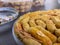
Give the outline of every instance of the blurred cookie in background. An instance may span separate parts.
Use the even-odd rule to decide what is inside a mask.
[[[1,4],[0,7],[12,7],[16,9],[20,12],[26,12],[31,10],[33,0],[1,0],[0,3]]]
[[[34,3],[32,4],[35,6],[44,6],[44,0],[33,0]]]

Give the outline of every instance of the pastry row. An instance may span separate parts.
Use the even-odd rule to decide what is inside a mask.
[[[42,11],[30,12],[26,14],[25,14],[18,19],[15,24],[14,27],[15,34],[17,35],[18,39],[20,39],[24,44],[25,45],[60,45],[60,10],[55,9],[55,10]]]

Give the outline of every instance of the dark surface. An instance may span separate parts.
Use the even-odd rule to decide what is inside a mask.
[[[0,45],[17,45],[14,40],[13,37],[11,29],[8,29],[11,31],[8,31],[2,34],[0,34]]]

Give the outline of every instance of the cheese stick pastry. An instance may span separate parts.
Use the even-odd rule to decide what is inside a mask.
[[[15,32],[20,32],[18,31],[22,30],[21,24],[16,22],[14,28]]]
[[[43,33],[38,29],[34,27],[31,27],[29,31],[30,34],[37,39],[41,41],[42,41],[43,45],[52,45],[52,41],[49,39],[51,38],[49,38]]]
[[[30,38],[24,38],[23,41],[24,45],[43,45],[41,43],[37,42],[37,41]]]
[[[23,43],[25,45],[43,45],[31,36],[31,35],[24,31],[20,31],[18,35],[18,36]]]
[[[48,31],[50,31],[51,33],[55,33],[54,32],[56,29],[56,27],[52,20],[47,20],[46,23]]]
[[[55,31],[55,35],[59,37],[60,35],[60,29],[56,29]]]
[[[60,37],[58,37],[58,41],[60,44]]]
[[[48,20],[49,20],[51,16],[49,15],[42,15],[40,19],[44,21],[45,23],[47,19]]]
[[[53,43],[57,41],[57,37],[47,30],[43,28],[40,26],[36,26],[37,28],[47,36],[50,38]]]
[[[34,20],[35,19],[33,19],[29,21],[29,25],[32,27],[37,26]]]
[[[52,45],[60,45],[60,43],[55,43]]]
[[[37,25],[42,27],[45,28],[46,28],[46,24],[41,20],[36,20]]]
[[[24,18],[21,22],[22,26],[25,31],[28,31],[29,27],[28,20],[29,22],[30,17],[26,17],[28,18]]]
[[[54,23],[55,23],[56,27],[60,28],[60,21],[59,17],[53,16],[51,18]]]

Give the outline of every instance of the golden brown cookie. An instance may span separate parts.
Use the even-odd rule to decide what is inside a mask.
[[[54,10],[42,11],[40,11],[30,12],[25,14],[18,19],[14,25],[15,36],[16,34],[17,36],[17,38],[21,40],[24,44],[25,45],[60,45],[60,15],[59,17],[60,13],[59,14],[60,10],[56,10],[58,9]]]

